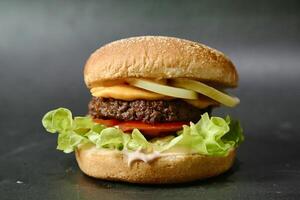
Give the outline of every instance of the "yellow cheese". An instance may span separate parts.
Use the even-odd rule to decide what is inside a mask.
[[[186,99],[185,101],[190,104],[197,108],[202,109],[207,108],[209,106],[217,106],[221,105],[217,102],[209,98],[202,95],[199,95],[197,100],[190,100]]]
[[[91,91],[92,95],[96,97],[111,98],[130,101],[138,99],[149,100],[165,100],[172,99],[172,97],[170,97],[159,94],[149,91],[131,86],[123,84],[121,85],[117,85],[102,87],[95,87],[91,89]]]

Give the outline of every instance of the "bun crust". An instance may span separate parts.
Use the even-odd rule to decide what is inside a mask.
[[[235,156],[235,150],[233,150],[225,157],[217,157],[198,155],[194,154],[186,155],[175,154],[162,156],[149,163],[144,162],[139,160],[132,163],[131,166],[128,165],[127,156],[120,152],[112,151],[105,151],[99,150],[94,147],[82,148],[76,150],[76,158],[79,166],[82,171],[89,176],[107,180],[120,181],[143,184],[164,184],[188,182],[191,181],[204,179],[210,177],[216,176],[228,170],[233,164]]]
[[[173,37],[153,36],[139,36],[120,40],[107,44],[94,52],[87,61],[84,71],[84,77],[87,87],[91,88],[94,83],[110,80],[132,78],[159,78],[163,79],[174,78],[190,78],[205,82],[209,82],[226,87],[236,87],[238,80],[238,74],[232,62],[221,52],[199,43]]]

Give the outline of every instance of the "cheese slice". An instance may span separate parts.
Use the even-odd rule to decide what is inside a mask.
[[[218,106],[221,104],[209,98],[202,95],[199,95],[197,100],[187,100],[189,99],[183,100],[197,108],[202,109],[207,108],[209,106]]]
[[[149,91],[124,84],[120,84],[122,85],[105,86],[101,87],[95,87],[91,89],[91,91],[92,95],[96,97],[111,98],[130,101],[138,99],[149,100],[165,100],[174,99],[171,97],[159,94]]]

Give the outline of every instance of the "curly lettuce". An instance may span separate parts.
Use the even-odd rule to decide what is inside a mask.
[[[116,127],[109,127],[93,122],[92,118],[88,116],[80,117],[76,117],[73,119],[71,111],[65,108],[59,108],[46,113],[42,120],[42,123],[45,129],[50,133],[58,133],[57,149],[67,153],[73,152],[77,148],[87,143],[92,143],[98,148],[135,151],[135,150],[142,149],[147,152],[152,151],[166,152],[178,149],[183,149],[188,152],[197,153],[204,155],[219,156],[226,156],[230,150],[238,146],[244,140],[243,131],[239,122],[235,120],[232,120],[228,115],[225,119],[218,117],[211,117],[206,113],[202,115],[200,120],[195,124],[191,122],[189,126],[184,125],[182,130],[178,131],[175,136],[170,136],[155,138],[148,141],[138,129],[134,129],[131,134],[125,133],[120,129]]]

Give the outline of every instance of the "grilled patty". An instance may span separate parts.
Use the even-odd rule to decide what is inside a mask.
[[[116,119],[122,121],[141,121],[145,123],[169,122],[184,121],[189,121],[196,122],[200,119],[200,115],[206,112],[210,113],[211,109],[210,107],[203,109],[199,109],[189,104],[184,101],[178,99],[166,101],[164,100],[153,100],[155,101],[142,100],[126,101],[109,98],[103,98],[93,97],[89,104],[89,113],[93,118],[104,119]]]

